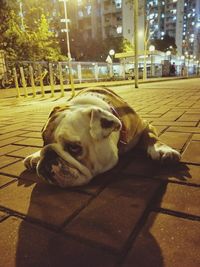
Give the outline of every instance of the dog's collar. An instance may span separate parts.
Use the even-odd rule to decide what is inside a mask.
[[[110,106],[111,111],[113,115],[117,117],[120,121],[122,125],[122,127],[120,131],[120,136],[118,144],[118,147],[120,150],[123,149],[124,146],[127,145],[128,141],[127,143],[127,130],[123,121],[120,117],[116,110],[113,106]]]

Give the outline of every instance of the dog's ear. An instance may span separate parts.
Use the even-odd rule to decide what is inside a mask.
[[[120,120],[115,116],[111,113],[102,109],[96,108],[97,109],[92,109],[90,115],[91,116],[90,121],[90,133],[93,138],[97,140],[99,140],[108,136],[114,131],[118,131],[120,130],[122,126]]]
[[[54,131],[56,128],[56,126],[58,123],[57,119],[59,115],[60,115],[62,111],[66,110],[68,107],[69,106],[65,106],[59,107],[61,106],[56,106],[50,113],[48,119],[46,123],[42,129],[42,135],[44,143],[44,146],[52,142],[53,141],[53,137]],[[61,116],[60,117],[61,119]]]

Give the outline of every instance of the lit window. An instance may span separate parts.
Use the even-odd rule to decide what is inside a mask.
[[[165,14],[162,14],[161,17],[164,18],[165,16]]]
[[[116,9],[117,8],[121,8],[122,6],[122,0],[115,0]]]
[[[116,30],[118,34],[121,34],[122,32],[122,26],[118,26]]]
[[[161,36],[164,36],[165,34],[165,32],[161,32]]]
[[[90,15],[91,13],[91,9],[92,9],[91,5],[90,5],[86,7],[87,13],[87,15]]]
[[[153,14],[151,14],[149,15],[149,19],[153,19],[155,16],[154,12]]]
[[[79,6],[82,5],[82,0],[78,0],[78,4]]]
[[[189,39],[191,43],[194,42],[194,38],[191,38]]]

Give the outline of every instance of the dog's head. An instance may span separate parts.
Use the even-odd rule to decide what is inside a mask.
[[[44,147],[41,151],[41,158],[37,166],[37,172],[39,176],[51,183],[56,184],[62,187],[79,186],[87,183],[96,175],[112,168],[116,163],[118,159],[118,150],[117,145],[119,138],[119,134],[121,127],[121,121],[109,111],[94,106],[88,107],[79,106],[79,107],[71,105],[62,108],[58,107],[54,108],[43,130]]]

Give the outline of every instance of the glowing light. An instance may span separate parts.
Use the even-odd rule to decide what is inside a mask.
[[[150,45],[149,50],[151,52],[155,51],[155,46],[154,45]]]

